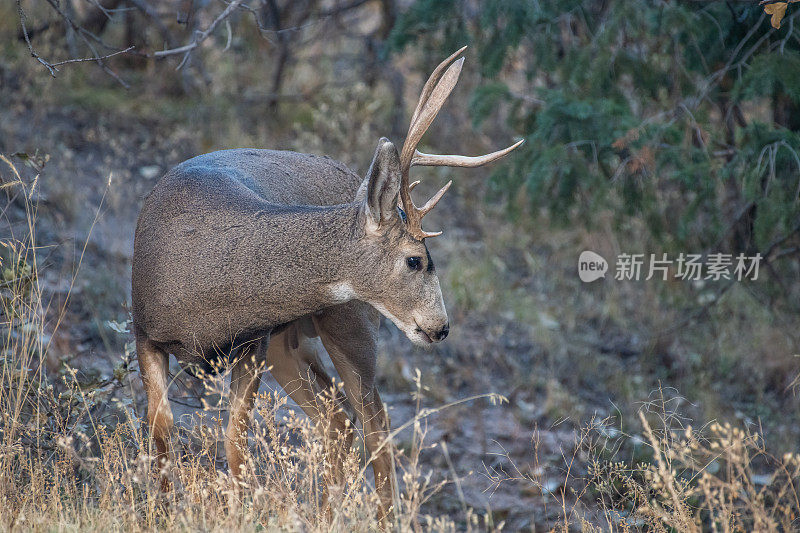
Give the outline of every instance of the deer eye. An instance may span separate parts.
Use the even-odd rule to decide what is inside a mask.
[[[408,257],[406,261],[409,269],[416,271],[420,271],[422,268],[422,258],[417,256],[411,256],[413,257]]]

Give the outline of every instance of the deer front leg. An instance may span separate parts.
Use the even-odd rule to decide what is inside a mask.
[[[357,301],[327,309],[314,316],[314,323],[322,341],[343,381],[347,397],[362,423],[366,447],[371,456],[376,488],[380,499],[379,519],[384,522],[393,520],[391,510],[397,488],[394,466],[394,450],[389,437],[389,420],[374,383],[377,352],[377,335],[380,316],[370,305]]]
[[[136,337],[136,347],[141,377],[147,396],[147,414],[149,430],[157,452],[157,463],[160,471],[161,487],[164,491],[169,490],[169,481],[164,471],[170,455],[170,435],[173,425],[173,416],[167,395],[168,387],[167,381],[168,371],[168,354],[154,345],[143,333],[137,332]]]
[[[229,404],[229,418],[225,436],[225,449],[230,471],[236,482],[241,481],[245,453],[247,445],[247,438],[255,399],[265,367],[266,354],[269,341],[268,335],[253,345],[244,349],[232,367]]]

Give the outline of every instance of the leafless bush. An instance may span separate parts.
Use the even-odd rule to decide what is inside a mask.
[[[66,66],[81,63],[94,63],[126,88],[127,82],[111,64],[113,58],[124,56],[141,64],[148,60],[174,60],[176,68],[184,72],[184,84],[195,85],[208,82],[209,75],[204,65],[204,54],[211,49],[227,51],[253,29],[266,42],[269,55],[262,60],[272,64],[272,74],[268,86],[272,106],[280,99],[285,79],[298,48],[322,38],[331,24],[357,27],[361,16],[371,16],[372,11],[365,8],[366,0],[355,0],[343,3],[320,0],[287,1],[271,0],[245,0],[150,2],[146,0],[46,0],[42,2],[15,0],[19,27],[18,40],[26,46],[31,56],[54,77]],[[385,39],[394,17],[394,1],[383,0],[378,16],[382,22],[359,37],[367,43],[374,39]],[[364,58],[375,63],[376,54],[370,45]]]

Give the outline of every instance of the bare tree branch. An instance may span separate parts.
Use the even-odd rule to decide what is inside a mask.
[[[270,93],[278,96],[285,68],[291,61],[291,49],[295,44],[290,35],[357,9],[367,4],[372,0],[350,0],[334,3],[332,7],[321,9],[318,2],[305,3],[278,8],[274,2],[265,1],[263,5],[272,7],[272,23],[261,20],[260,14],[244,0],[221,0],[225,5],[206,28],[190,30],[189,42],[181,46],[175,35],[165,21],[165,13],[158,9],[159,4],[144,0],[122,0],[84,0],[94,8],[85,19],[80,19],[68,9],[70,4],[59,0],[46,0],[46,4],[56,13],[55,20],[46,21],[42,24],[34,25],[24,10],[21,0],[16,0],[21,30],[18,35],[19,40],[26,43],[29,53],[55,78],[59,72],[59,66],[85,62],[94,62],[124,87],[128,86],[107,64],[107,59],[128,53],[158,59],[173,56],[183,56],[175,70],[188,70],[187,65],[195,62],[194,53],[222,24],[226,30],[225,51],[230,48],[236,28],[230,18],[233,13],[240,9],[251,14],[262,36],[278,46],[278,56]],[[162,50],[152,51],[151,47],[133,46],[132,42],[119,45],[117,39],[105,33],[106,24],[117,22],[118,16],[131,17],[131,11],[138,11],[160,35]],[[50,28],[56,28],[67,36],[69,43],[68,59],[53,62],[42,56],[34,45],[33,36]],[[76,42],[90,51],[85,58],[75,46]],[[202,7],[207,14],[213,7],[213,3]],[[202,70],[202,64],[193,64],[192,69]],[[105,38],[114,39],[106,43]]]
[[[65,60],[49,64],[53,67],[55,67],[67,64],[83,62],[95,62],[100,61],[119,55],[129,52],[135,49],[135,46],[129,46],[128,48],[98,57],[98,56],[83,58],[78,58]]]
[[[62,18],[64,22],[78,34],[80,35],[85,42],[87,42],[89,38],[101,46],[109,50],[115,51],[119,51],[120,48],[108,44],[104,41],[96,34],[88,29],[84,26],[77,23],[61,9],[60,4],[57,0],[47,0],[48,3],[57,14]],[[92,50],[94,47],[90,45]]]
[[[104,55],[98,55],[96,50],[92,49],[96,54],[92,57],[71,59],[55,62],[51,62],[46,60],[37,53],[32,46],[26,25],[27,17],[21,5],[21,0],[17,0],[17,6],[24,39],[32,56],[47,69],[52,77],[56,77],[56,73],[60,70],[57,67],[68,64],[84,62],[100,62],[111,57],[129,52],[135,48],[133,46]]]
[[[29,37],[26,25],[26,21],[27,17],[21,5],[21,0],[17,0],[17,6],[24,39],[32,56],[47,69],[52,77],[56,77],[57,69],[44,59],[34,50]]]
[[[234,0],[226,7],[214,21],[210,24],[206,30],[197,33],[193,41],[186,45],[180,47],[153,52],[152,56],[158,58],[174,55],[185,54],[183,59],[177,68],[181,68],[188,58],[188,55],[202,43],[214,31],[218,24],[228,17],[232,12],[236,10],[243,0]]]
[[[116,48],[107,44],[96,35],[75,22],[65,13],[61,9],[58,3],[54,0],[47,0],[50,5],[68,27],[75,31],[93,55],[87,58],[76,58],[55,62],[51,62],[45,59],[33,48],[26,24],[27,16],[21,4],[21,0],[17,0],[17,9],[23,36],[29,51],[34,58],[47,69],[52,77],[56,77],[56,73],[59,72],[58,66],[75,63],[88,62],[95,62],[108,74],[127,89],[129,85],[123,81],[117,74],[106,65],[105,60],[109,58],[129,52],[133,50],[133,45],[123,49]],[[100,54],[90,39],[113,52],[106,54]]]

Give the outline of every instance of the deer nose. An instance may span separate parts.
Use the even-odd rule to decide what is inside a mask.
[[[438,332],[437,336],[437,340],[439,341],[443,340],[448,336],[449,332],[449,323],[445,324],[443,328]]]

